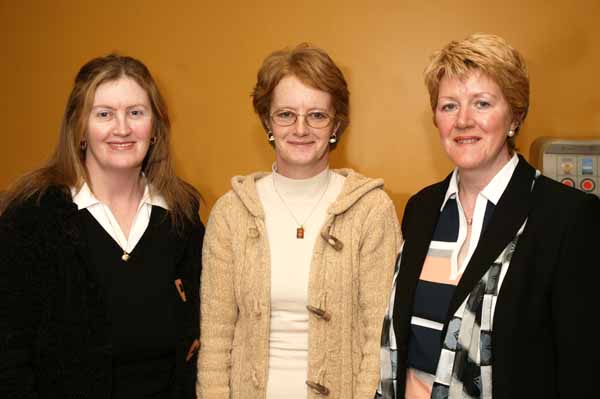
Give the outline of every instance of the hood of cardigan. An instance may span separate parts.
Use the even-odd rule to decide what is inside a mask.
[[[384,184],[383,179],[379,178],[375,179],[366,177],[349,169],[332,169],[332,172],[338,173],[346,178],[341,192],[334,203],[331,204],[327,211],[328,214],[339,215],[347,210],[369,192],[378,189],[382,189]],[[252,215],[264,219],[264,211],[257,192],[256,185],[256,181],[268,175],[268,172],[259,172],[244,176],[234,176],[231,181],[233,191]]]

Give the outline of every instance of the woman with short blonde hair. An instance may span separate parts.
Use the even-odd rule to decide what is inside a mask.
[[[407,204],[402,223],[404,242],[397,264],[397,272],[382,335],[381,378],[377,398],[448,399],[476,398],[487,399],[582,398],[595,396],[596,359],[588,351],[598,335],[589,327],[589,317],[597,312],[597,256],[590,249],[596,245],[600,223],[600,202],[596,196],[575,190],[543,176],[516,152],[514,139],[523,126],[529,105],[529,79],[523,57],[501,37],[488,34],[474,34],[463,40],[450,42],[434,54],[425,74],[434,120],[442,146],[455,167],[445,180],[425,188],[413,196]]]

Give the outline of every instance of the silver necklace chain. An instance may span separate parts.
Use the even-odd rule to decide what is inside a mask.
[[[313,206],[311,210],[307,216],[302,223],[299,222],[297,217],[288,205],[281,194],[277,188],[276,179],[276,171],[274,167],[272,175],[273,179],[273,184],[275,191],[283,204],[296,223],[299,229],[303,229],[305,224],[310,218],[323,198],[328,188],[331,179],[330,175],[330,171],[328,169],[327,176],[327,181],[324,189],[321,193],[318,199]]]

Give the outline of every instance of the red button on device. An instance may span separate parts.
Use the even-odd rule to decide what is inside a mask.
[[[595,183],[593,180],[589,179],[585,179],[581,181],[580,186],[583,191],[590,192],[594,190],[595,188]]]
[[[574,187],[575,185],[575,183],[573,179],[569,178],[565,178],[561,180],[561,183],[569,187]]]

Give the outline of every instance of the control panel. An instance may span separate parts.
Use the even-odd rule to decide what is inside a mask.
[[[543,137],[536,139],[531,148],[531,161],[543,174],[568,186],[576,188],[585,192],[594,194],[600,197],[600,140],[568,140]]]

